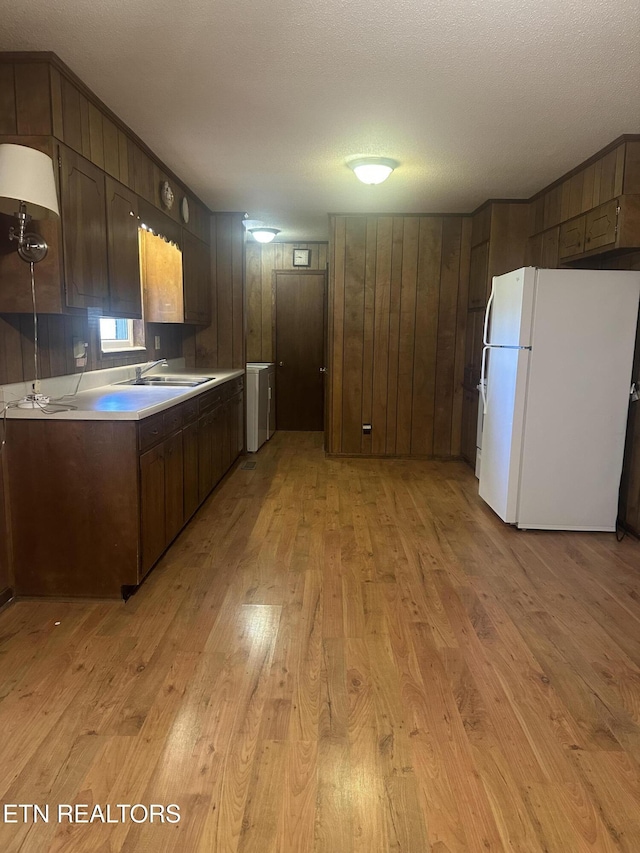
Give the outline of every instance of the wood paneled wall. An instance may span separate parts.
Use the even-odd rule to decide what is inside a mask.
[[[243,213],[219,213],[211,215],[211,313],[212,321],[210,326],[189,331],[185,335],[183,352],[188,366],[201,367],[244,368],[245,362],[244,273],[244,250],[245,230],[242,225]]]
[[[297,242],[262,244],[250,239],[246,244],[245,250],[246,265],[245,270],[247,325],[247,361],[269,362],[274,360],[275,332],[273,282],[273,271],[293,270],[293,251],[297,248],[308,248],[310,252],[310,266],[303,269],[318,270],[325,270],[327,262],[328,242]]]
[[[80,372],[81,368],[77,368],[73,356],[73,339],[78,338],[89,343],[87,370],[94,370],[131,364],[163,357],[170,358],[182,357],[183,325],[145,323],[146,356],[142,351],[129,355],[102,355],[100,347],[98,332],[98,314],[89,317],[62,315],[39,315],[38,327],[39,335],[39,370],[41,378],[45,378]],[[33,335],[33,317],[27,314],[0,315],[0,385],[32,380],[34,376]],[[157,334],[160,338],[160,348],[155,348],[154,339]]]
[[[471,218],[459,216],[377,216],[339,215],[330,217],[329,302],[329,422],[328,451],[335,454],[455,457],[460,454],[463,373],[471,227]],[[363,435],[363,424],[372,424],[371,435]]]

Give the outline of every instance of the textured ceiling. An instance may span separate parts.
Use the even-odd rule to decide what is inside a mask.
[[[247,4],[232,0],[102,0],[94,5],[76,0],[31,0],[27,3],[2,3],[1,50],[52,50],[214,210],[247,210],[251,217],[283,229],[279,239],[326,239],[328,212],[469,212],[488,197],[527,197],[622,133],[640,133],[640,18],[638,0],[396,0],[256,0]],[[344,161],[368,153],[399,159],[401,166],[384,185],[361,186]]]

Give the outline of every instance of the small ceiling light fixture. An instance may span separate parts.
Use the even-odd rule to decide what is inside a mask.
[[[280,233],[280,229],[268,227],[260,226],[253,228],[248,228],[249,231],[258,242],[263,243],[268,243],[274,240],[275,236]]]
[[[377,157],[365,157],[352,160],[348,162],[348,166],[352,169],[360,181],[366,184],[371,185],[379,184],[386,180],[389,176],[398,166],[399,162],[391,158]]]
[[[249,214],[245,212],[242,222],[244,229],[248,231],[253,228],[265,225],[263,221],[249,218]]]

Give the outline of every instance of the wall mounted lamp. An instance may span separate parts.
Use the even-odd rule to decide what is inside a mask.
[[[352,169],[360,181],[366,184],[372,185],[379,184],[386,180],[389,176],[398,166],[399,162],[391,158],[377,157],[366,157],[364,158],[359,158],[349,161],[347,165]]]
[[[48,248],[46,241],[36,233],[26,230],[32,218],[43,219],[59,215],[59,210],[52,159],[45,153],[29,147],[6,143],[0,145],[0,212],[15,216],[18,221],[17,231],[13,225],[9,231],[9,240],[17,242],[17,254],[30,265],[34,334],[34,374],[33,393],[26,396],[17,405],[21,408],[43,408],[50,403],[49,398],[40,393],[38,346],[38,323],[34,271],[34,265],[45,258]]]
[[[13,144],[0,144],[0,212],[15,216],[18,220],[18,228],[10,227],[9,238],[16,241],[18,254],[26,262],[37,263],[46,256],[48,248],[46,241],[36,233],[26,230],[31,218],[43,219],[59,215],[59,211],[52,160],[47,154],[29,147]]]
[[[268,227],[260,226],[259,227],[247,229],[259,243],[268,243],[274,240],[275,236],[280,233],[280,229]]]

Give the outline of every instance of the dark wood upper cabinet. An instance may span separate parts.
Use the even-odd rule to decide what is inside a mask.
[[[59,145],[61,215],[63,238],[63,256],[67,306],[77,308],[99,308],[108,311],[109,297],[106,232],[105,177],[103,172],[87,160],[64,146]]]
[[[584,252],[585,244],[585,216],[581,216],[577,218],[564,223],[560,226],[559,239],[559,258],[561,261]]]
[[[109,294],[109,312],[115,317],[142,318],[142,305],[138,243],[138,205],[136,195],[123,185],[106,175],[106,205]]]
[[[562,262],[580,260],[594,256],[640,250],[640,194],[620,196],[602,204],[587,213],[560,225],[560,235],[559,258]]]
[[[184,297],[184,321],[188,323],[207,325],[210,321],[210,255],[209,246],[199,240],[183,229],[183,275]]]
[[[609,245],[615,242],[619,209],[618,201],[614,199],[585,214],[585,231],[584,250],[587,251]]]

